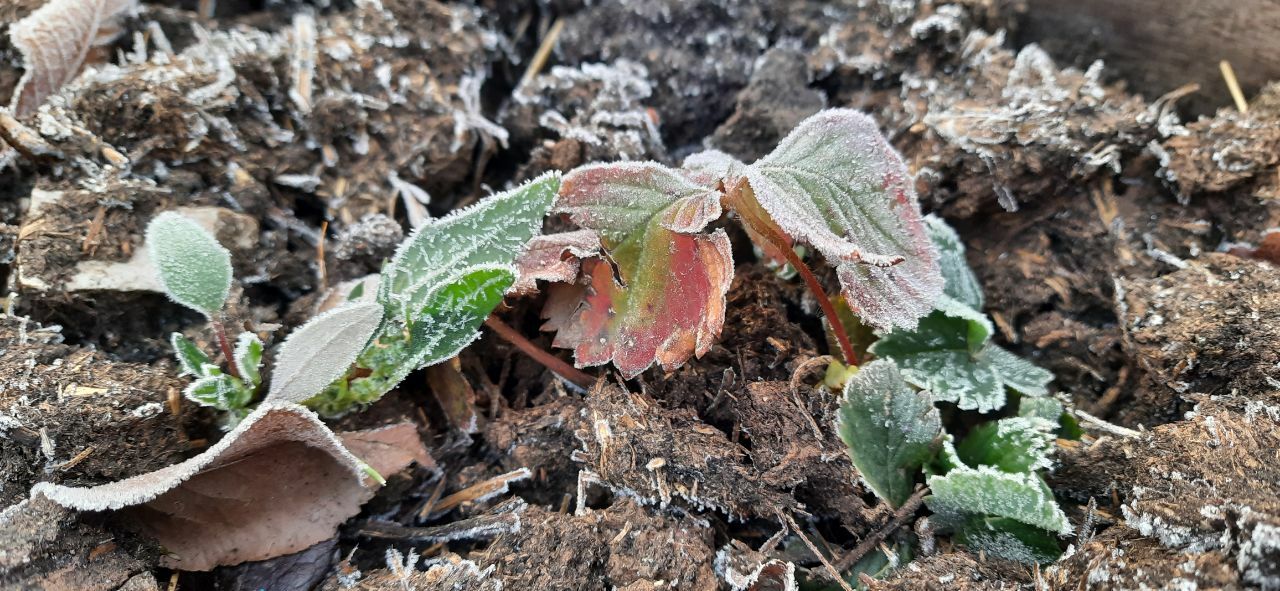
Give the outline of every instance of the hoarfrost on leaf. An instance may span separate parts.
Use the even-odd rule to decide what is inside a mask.
[[[1051,466],[1050,456],[1054,448],[1054,430],[1058,424],[1043,419],[1020,417],[1010,417],[982,424],[974,428],[955,449],[965,464],[973,466],[990,466],[1009,473],[1032,472]]]
[[[1007,473],[989,466],[970,467],[962,465],[954,468],[945,475],[927,477],[931,495],[925,499],[928,507],[937,514],[935,518],[939,523],[951,525],[961,523],[966,515],[982,515],[1008,518],[1058,534],[1068,534],[1072,529],[1066,517],[1055,501],[1052,493],[1040,476],[1028,473]]]
[[[301,402],[317,394],[330,383],[345,374],[379,326],[383,316],[383,307],[375,302],[353,302],[315,317],[293,332],[284,342],[277,357],[270,390],[266,400]]]
[[[944,294],[976,310],[981,310],[984,303],[984,297],[981,286],[965,258],[965,247],[957,233],[938,216],[930,214],[925,219],[929,235],[939,254],[940,269],[945,282]]]
[[[23,75],[13,90],[10,109],[16,117],[23,117],[36,111],[47,98],[76,77],[92,47],[115,36],[117,30],[112,24],[113,19],[136,8],[137,0],[51,0],[10,26],[10,42],[23,56]]]
[[[901,506],[911,495],[914,487],[914,475],[937,447],[941,434],[940,416],[928,392],[916,390],[905,382],[892,361],[876,360],[864,366],[847,381],[839,411],[838,432],[847,447],[851,460],[871,489],[880,497],[895,507]]]
[[[238,338],[233,354],[235,365],[241,377],[256,387],[261,382],[260,367],[263,355],[263,343],[256,335],[250,332],[242,332]]]
[[[176,302],[211,317],[221,309],[229,293],[232,280],[230,253],[200,225],[186,217],[173,212],[164,212],[155,217],[148,226],[145,240],[160,280],[168,296]]]
[[[708,351],[723,327],[726,295],[733,276],[733,264],[728,237],[721,228],[706,234],[705,227],[722,215],[718,192],[693,184],[682,175],[655,163],[627,163],[581,167],[565,177],[557,212],[568,213],[575,223],[600,235],[600,242],[616,267],[606,260],[596,260],[584,270],[591,278],[586,297],[555,337],[554,346],[574,349],[578,367],[613,363],[625,377],[634,377],[655,363],[669,370]]]
[[[816,247],[836,268],[844,294],[852,309],[868,324],[883,329],[911,329],[932,310],[943,287],[937,252],[929,239],[907,168],[870,117],[851,109],[824,110],[800,123],[769,155],[745,168],[744,173],[760,205],[786,234]]]

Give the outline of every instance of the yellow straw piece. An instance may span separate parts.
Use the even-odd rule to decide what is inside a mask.
[[[1242,113],[1248,113],[1248,105],[1233,69],[1228,61],[1222,60],[1219,65],[1223,77],[1233,98],[1237,108]]]

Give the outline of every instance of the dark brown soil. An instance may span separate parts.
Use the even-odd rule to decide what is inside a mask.
[[[1229,108],[1195,122],[1180,116],[1180,94],[1141,97],[1110,69],[1061,67],[1070,39],[1045,38],[1062,61],[997,31],[1025,19],[1007,2],[670,0],[517,2],[360,1],[219,2],[215,19],[149,2],[100,61],[26,124],[64,156],[0,169],[0,275],[16,314],[0,316],[0,507],[21,501],[38,480],[92,485],[151,470],[190,457],[219,436],[213,417],[173,394],[185,385],[168,356],[170,331],[209,343],[201,319],[155,293],[129,271],[151,216],[174,207],[201,207],[235,258],[231,320],[272,337],[307,319],[330,286],[376,272],[410,228],[401,190],[409,182],[430,194],[429,214],[437,215],[547,170],[618,159],[674,162],[706,146],[751,159],[766,153],[796,122],[826,106],[871,112],[910,164],[924,207],[956,225],[984,289],[1000,342],[1055,373],[1054,390],[1065,402],[1121,427],[1086,421],[1083,441],[1062,441],[1050,482],[1078,532],[1062,562],[1038,570],[967,554],[940,538],[936,549],[872,585],[876,589],[1276,588],[1280,583],[1280,439],[1280,301],[1274,264],[1222,254],[1280,224],[1280,85],[1262,90],[1246,115]],[[806,362],[830,352],[812,295],[758,261],[741,237],[722,338],[706,355],[670,373],[655,369],[622,383],[606,369],[597,388],[577,392],[503,342],[487,337],[462,354],[446,378],[417,374],[367,412],[342,419],[342,429],[414,420],[440,466],[399,473],[333,541],[293,556],[201,574],[177,573],[180,588],[468,589],[769,589],[796,577],[816,589],[828,584],[819,562],[781,525],[784,512],[835,557],[883,527],[891,512],[864,489],[834,432],[835,399]],[[132,541],[120,523],[27,504],[19,529],[0,533],[0,588],[157,589],[169,582],[152,547]],[[358,530],[369,518],[427,527],[498,520],[504,527],[430,543],[367,539]],[[538,298],[510,302],[501,315],[540,346]],[[424,511],[446,496],[526,469],[501,493]],[[38,1],[0,8],[0,64],[22,63],[3,31]],[[521,81],[539,44],[555,29],[560,37],[536,76]],[[17,70],[0,67],[0,104],[7,104]],[[475,430],[462,429],[457,408],[476,412]],[[132,60],[135,32],[152,57]],[[298,48],[316,63],[313,72],[298,68]],[[153,36],[163,30],[173,55]]]

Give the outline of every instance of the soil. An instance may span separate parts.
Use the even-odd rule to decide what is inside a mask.
[[[1049,481],[1076,529],[1062,561],[1036,569],[968,553],[931,534],[920,511],[896,535],[932,549],[871,585],[875,589],[1280,589],[1280,357],[1280,277],[1274,262],[1238,257],[1280,221],[1280,84],[1259,89],[1245,114],[1228,107],[1192,116],[1186,92],[1141,96],[1126,77],[1135,64],[1097,65],[1053,27],[1029,26],[1017,2],[953,1],[558,0],[538,3],[416,0],[221,2],[210,19],[188,7],[146,2],[89,69],[22,123],[60,155],[16,160],[0,170],[0,278],[10,296],[0,323],[0,502],[20,526],[0,534],[0,589],[159,589],[176,579],[179,589],[762,589],[830,585],[820,562],[783,523],[786,515],[823,551],[839,557],[889,523],[893,514],[862,485],[833,429],[836,399],[813,368],[830,349],[812,295],[758,259],[739,235],[724,332],[709,353],[670,373],[656,368],[625,382],[607,370],[589,392],[570,387],[505,343],[487,335],[440,373],[418,373],[368,410],[334,423],[344,431],[406,419],[416,423],[438,465],[398,473],[335,538],[298,554],[196,574],[160,568],[161,551],[110,514],[75,514],[27,496],[38,481],[91,486],[150,471],[191,457],[219,438],[216,417],[176,395],[186,383],[170,357],[168,335],[176,330],[208,346],[202,318],[164,299],[136,270],[144,226],[160,210],[196,207],[232,252],[237,279],[227,317],[277,343],[339,284],[376,272],[411,227],[410,193],[429,195],[426,211],[434,217],[548,170],[618,159],[673,162],[709,146],[749,160],[766,153],[796,122],[825,107],[852,107],[872,113],[915,174],[922,205],[957,227],[986,295],[998,342],[1055,373],[1054,395],[1093,416],[1081,441],[1061,441]],[[508,301],[501,317],[540,346],[550,348],[537,297]],[[2,31],[39,1],[0,9],[1,95],[10,96],[22,60]],[[362,529],[374,521],[452,530],[448,539],[370,538]],[[535,61],[538,46],[558,34],[546,63]]]

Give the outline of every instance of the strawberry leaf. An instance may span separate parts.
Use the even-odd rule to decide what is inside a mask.
[[[1037,418],[1011,417],[984,423],[973,429],[956,448],[958,455],[965,464],[973,466],[983,465],[990,466],[1009,473],[1031,472],[1050,467],[1050,456],[1054,446],[1054,431],[1057,423]]]
[[[838,422],[838,432],[847,447],[853,464],[875,494],[896,508],[900,506],[911,496],[915,477],[924,461],[936,450],[941,433],[940,417],[927,391],[918,391],[904,382],[895,365],[891,361],[878,360],[865,365],[846,382]]]
[[[171,345],[179,362],[182,374],[203,377],[203,367],[212,363],[209,357],[192,342],[180,333],[174,332],[171,336]]]
[[[565,177],[557,210],[568,215],[580,226],[600,233],[601,243],[615,267],[602,259],[592,262],[586,270],[591,282],[584,300],[559,331],[553,345],[573,349],[579,368],[612,362],[624,376],[634,377],[656,362],[667,370],[676,368],[692,356],[706,353],[723,327],[726,294],[733,276],[733,263],[727,234],[722,230],[704,233],[706,226],[722,215],[719,192],[693,184],[679,173],[654,163],[594,165],[578,169]]]
[[[785,233],[816,248],[836,267],[843,291],[850,305],[865,322],[882,329],[898,328],[911,329],[932,310],[943,286],[937,253],[928,238],[907,168],[870,118],[853,110],[837,109],[820,112],[800,123],[771,153],[743,170],[761,206]],[[717,157],[698,162],[698,171],[731,170]]]
[[[957,233],[940,218],[934,215],[930,215],[925,218],[928,233],[939,254],[940,270],[945,281],[944,294],[972,308],[979,310],[983,308],[984,298],[981,286],[965,258],[965,248]]]
[[[1007,518],[1048,531],[1064,534],[1071,531],[1071,527],[1044,480],[1038,475],[1030,473],[1007,473],[988,466],[970,467],[961,465],[942,476],[927,477],[932,496],[926,498],[926,503],[936,515],[935,519],[945,527],[961,524],[967,515],[982,515]]]

